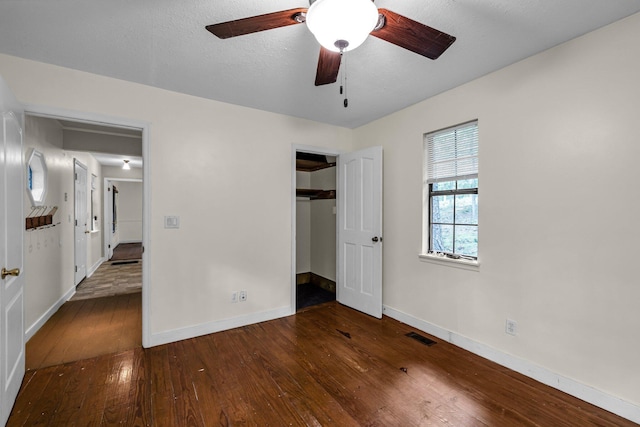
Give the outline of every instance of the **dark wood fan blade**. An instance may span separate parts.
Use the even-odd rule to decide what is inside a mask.
[[[379,13],[383,14],[385,18],[385,24],[381,29],[372,31],[371,35],[379,38],[404,48],[431,59],[437,59],[456,39],[455,37],[400,15],[387,9],[379,8]]]
[[[295,17],[300,14],[306,13],[307,8],[296,8],[287,10],[271,13],[235,20],[206,26],[206,29],[219,38],[224,39],[257,32],[298,24],[305,20],[296,20]]]
[[[331,51],[323,47],[321,47],[316,76],[315,85],[318,86],[336,82],[341,62],[341,53]]]

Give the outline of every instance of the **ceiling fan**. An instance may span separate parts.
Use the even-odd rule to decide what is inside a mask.
[[[431,59],[437,59],[457,38],[386,9],[378,9],[371,0],[310,0],[310,8],[295,8],[206,26],[206,29],[219,38],[224,39],[287,26],[305,23],[321,45],[315,82],[316,86],[334,83],[337,79],[343,53],[355,49],[366,40],[369,34],[396,45]]]

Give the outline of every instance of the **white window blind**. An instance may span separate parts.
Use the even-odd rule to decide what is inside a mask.
[[[477,177],[478,173],[478,135],[477,120],[431,133],[425,134],[424,141],[426,155],[424,161],[426,183],[432,183],[462,179],[469,179]]]

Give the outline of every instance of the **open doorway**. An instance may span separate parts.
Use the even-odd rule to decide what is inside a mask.
[[[105,232],[104,250],[107,260],[116,262],[141,260],[142,250],[142,207],[143,180],[134,178],[128,179],[120,178],[104,177],[104,201],[103,228]]]
[[[304,253],[306,246],[304,242],[305,223],[299,224],[303,217],[298,215],[298,210],[305,210],[304,206],[299,207],[299,196],[305,195],[297,189],[299,171],[297,169],[298,153],[317,154],[325,157],[325,161],[336,159],[335,185],[325,186],[319,183],[318,188],[312,188],[311,175],[308,179],[310,190],[333,191],[335,199],[331,211],[334,216],[332,229],[325,232],[322,237],[333,240],[328,246],[335,248],[334,256],[325,258],[326,262],[334,261],[327,274],[334,272],[335,299],[340,303],[378,318],[382,316],[382,147],[371,147],[347,153],[312,147],[294,145],[292,149],[292,219],[292,274],[292,312],[295,312],[297,293],[297,282],[298,276],[307,264],[312,273],[315,267],[311,251],[320,248],[310,241],[308,249],[310,263],[304,264],[304,257],[300,257],[300,253]],[[309,235],[315,229],[309,224]],[[310,212],[313,205],[309,205]]]
[[[109,229],[104,224],[104,177],[113,177],[134,182],[139,190],[135,198],[140,208],[135,241],[141,249],[147,235],[144,215],[147,196],[144,183],[143,154],[146,150],[146,127],[120,122],[108,123],[101,117],[73,116],[65,111],[63,116],[51,111],[28,111],[25,129],[27,149],[31,145],[42,151],[49,166],[49,188],[47,204],[58,209],[51,225],[48,229],[35,229],[26,234],[25,241],[27,248],[25,262],[29,264],[27,281],[29,286],[34,288],[30,299],[26,298],[26,313],[27,339],[36,338],[39,331],[50,333],[50,321],[64,311],[67,304],[80,304],[78,290],[91,281],[99,281],[99,293],[87,297],[98,298],[110,293],[107,288],[113,285],[122,285],[122,280],[114,279],[111,271],[103,271],[108,265],[109,255],[104,249]],[[137,273],[126,276],[137,281],[136,296],[132,299],[101,304],[82,301],[87,307],[109,306],[114,310],[130,307],[135,308],[136,319],[117,326],[121,330],[132,330],[136,338],[129,341],[138,347],[144,342],[145,282],[146,270],[140,253]],[[84,356],[98,356],[101,350],[94,348],[96,343],[123,341],[117,331],[103,340],[94,335],[101,327],[95,325],[75,334],[65,333],[74,340],[73,345]],[[80,235],[86,236],[85,245],[78,245],[75,238]],[[83,269],[77,268],[77,259],[87,259]],[[84,169],[84,178],[78,181],[78,166]],[[40,350],[40,354],[56,352],[46,348]],[[130,171],[122,170],[126,163]],[[80,250],[87,256],[77,256]],[[27,356],[31,353],[27,342]],[[76,275],[81,269],[82,278]],[[83,307],[79,312],[89,310]],[[82,191],[76,189],[80,184]]]
[[[336,300],[336,186],[337,180],[336,155],[299,150],[296,152],[295,179],[296,190],[295,211],[296,226],[295,239],[295,303],[296,311],[327,302]]]

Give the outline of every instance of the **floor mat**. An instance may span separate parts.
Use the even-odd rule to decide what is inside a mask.
[[[113,255],[109,261],[131,260],[142,259],[142,243],[138,242],[136,243],[123,243],[119,244],[115,247],[113,251]]]

